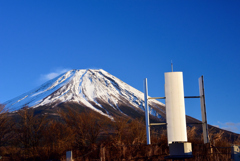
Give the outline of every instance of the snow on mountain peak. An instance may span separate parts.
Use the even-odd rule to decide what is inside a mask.
[[[49,81],[34,89],[15,98],[4,103],[6,108],[11,110],[9,111],[15,111],[27,106],[35,108],[40,106],[49,105],[55,105],[56,103],[69,102],[74,102],[79,103],[100,113],[104,115],[109,115],[108,110],[104,108],[103,103],[109,104],[115,110],[122,112],[120,108],[119,109],[119,104],[126,102],[133,108],[136,109],[144,110],[144,94],[136,89],[125,83],[119,79],[105,71],[101,69],[83,69],[79,70],[75,69],[67,72]],[[150,113],[155,116],[160,117],[159,111],[165,114],[164,105],[156,100],[150,100],[149,103],[150,109]],[[159,106],[163,106],[162,110]]]

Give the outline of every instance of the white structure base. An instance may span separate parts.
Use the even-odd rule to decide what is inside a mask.
[[[192,155],[192,144],[189,142],[174,142],[170,144],[169,145],[169,150],[170,156],[179,156]]]
[[[231,157],[233,161],[240,161],[240,146],[234,145],[233,145],[231,149]]]
[[[66,161],[73,161],[72,156],[72,151],[67,151],[66,154]]]

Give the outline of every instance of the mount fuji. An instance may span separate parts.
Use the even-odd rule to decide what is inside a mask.
[[[145,116],[144,94],[140,91],[127,84],[116,77],[101,69],[84,69],[78,70],[74,69],[62,74],[34,89],[19,96],[4,103],[5,109],[9,112],[10,116],[16,116],[17,112],[18,111],[24,108],[28,108],[33,109],[35,114],[48,114],[48,116],[55,119],[59,119],[58,112],[59,109],[63,109],[70,108],[75,109],[80,112],[84,110],[92,110],[103,116],[112,119],[115,117],[120,116],[132,118],[144,118]],[[148,100],[150,115],[150,122],[166,122],[166,112],[164,104],[156,100],[151,100]],[[201,121],[186,115],[186,121],[189,126],[194,126],[201,132],[202,130]],[[234,140],[239,136],[237,134],[227,131],[225,136],[230,137]],[[223,130],[208,124],[209,128],[216,132],[222,131]]]
[[[78,104],[79,106],[87,108],[99,113],[102,115],[109,117],[113,117],[115,115],[126,115],[132,117],[138,115],[144,116],[144,94],[138,90],[125,83],[116,77],[101,69],[82,69],[80,70],[71,70],[49,81],[34,89],[19,96],[4,103],[6,109],[12,112],[19,110],[25,107],[28,107],[36,109],[40,107],[47,106],[53,108],[57,107],[61,104],[71,103]],[[165,121],[165,105],[159,101],[153,100],[149,100],[149,108],[151,117]]]

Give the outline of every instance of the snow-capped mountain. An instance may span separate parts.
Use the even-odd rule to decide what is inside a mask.
[[[80,70],[71,70],[45,83],[39,87],[17,97],[4,103],[6,108],[11,111],[15,111],[27,106],[34,108],[45,106],[50,106],[53,108],[57,105],[61,103],[73,102],[81,105],[91,109],[103,115],[111,116],[114,111],[127,115],[129,111],[137,111],[143,112],[145,108],[144,103],[144,94],[138,90],[125,83],[119,79],[112,75],[101,69],[97,70],[89,69],[84,69]],[[159,118],[165,119],[165,105],[155,100],[149,100],[149,106],[151,115],[155,116]]]

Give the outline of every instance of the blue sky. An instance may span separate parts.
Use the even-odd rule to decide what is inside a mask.
[[[190,96],[198,95],[198,78],[204,74],[208,123],[240,133],[240,106],[238,100],[240,93],[240,86],[239,82],[240,76],[240,1],[223,1],[219,0],[207,1],[203,0],[199,1],[143,0],[92,0],[84,1],[74,0],[70,1],[50,0],[32,1],[28,0],[18,1],[0,1],[0,69],[1,73],[0,88],[0,104],[32,89],[60,73],[72,69],[101,68],[143,92],[143,78],[148,78],[150,96],[164,96],[164,72],[171,72],[171,59],[175,71],[183,71],[185,95]],[[186,99],[186,114],[201,120],[199,99]]]

